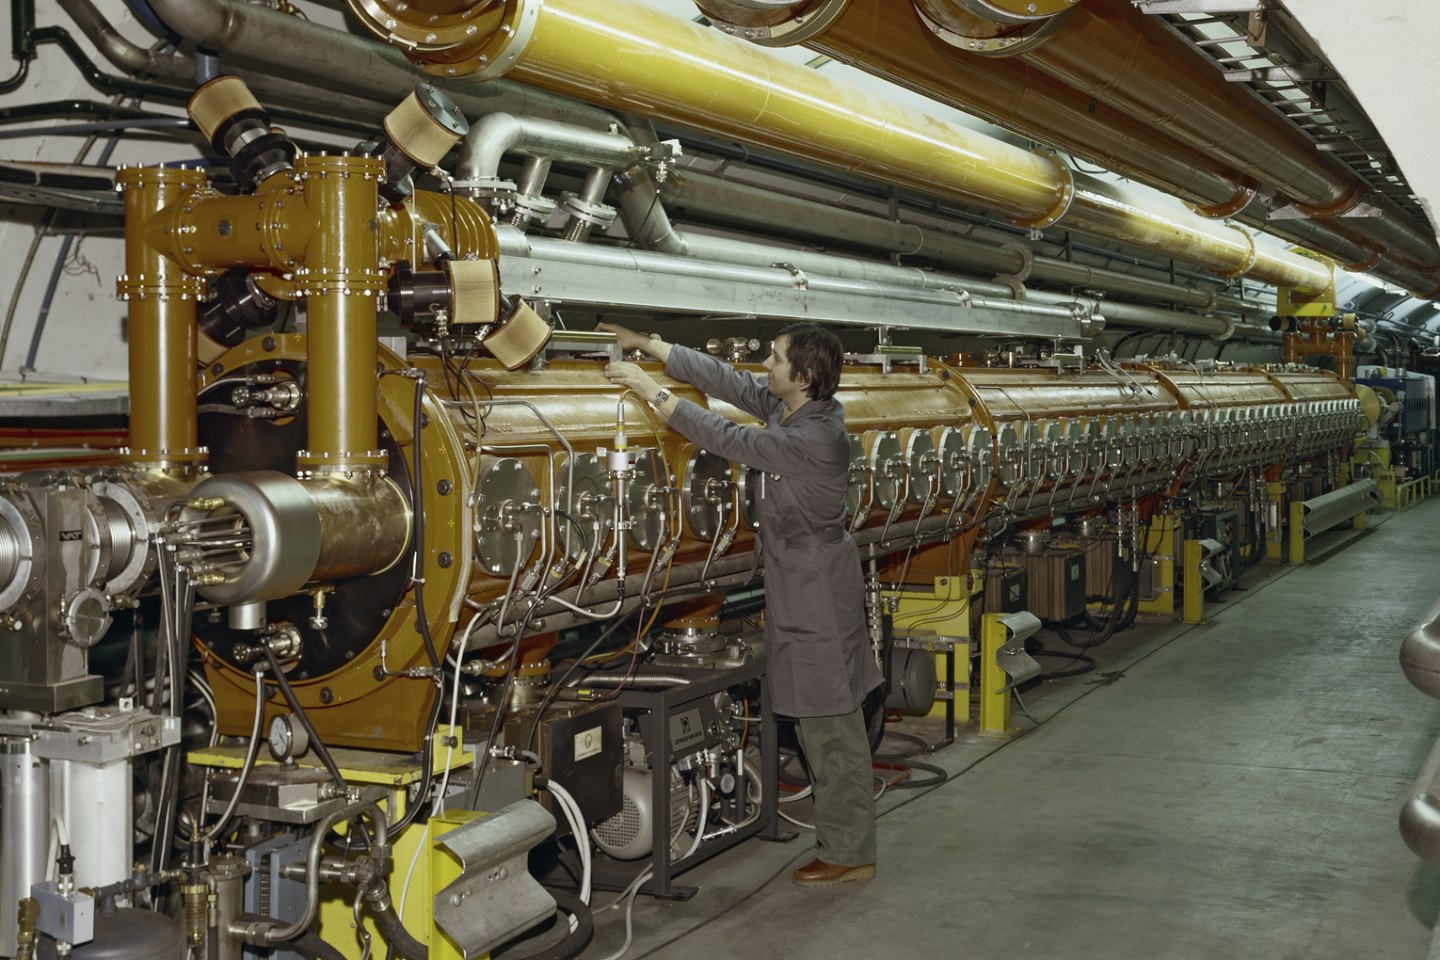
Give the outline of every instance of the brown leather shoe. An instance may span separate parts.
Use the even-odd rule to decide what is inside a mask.
[[[794,871],[791,878],[796,884],[813,887],[830,886],[850,881],[874,878],[875,872],[875,863],[851,867],[827,863],[817,858],[809,864]]]

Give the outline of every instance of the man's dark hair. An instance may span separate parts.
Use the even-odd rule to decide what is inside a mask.
[[[809,377],[807,392],[810,399],[823,401],[831,399],[837,391],[843,359],[843,348],[837,337],[829,331],[813,323],[801,322],[787,325],[777,332],[776,337],[785,336],[788,340],[787,354],[793,378]]]

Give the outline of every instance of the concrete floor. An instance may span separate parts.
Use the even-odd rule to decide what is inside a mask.
[[[809,831],[788,845],[751,841],[683,876],[702,891],[685,904],[637,899],[629,960],[747,960],[898,956],[1123,960],[1341,960],[1423,960],[1440,904],[1440,872],[1412,856],[1398,837],[1397,812],[1440,729],[1440,705],[1409,686],[1397,665],[1398,642],[1440,592],[1440,504],[1430,502],[1357,534],[1326,534],[1330,551],[1303,569],[1263,565],[1226,602],[1208,605],[1206,626],[1151,625],[1124,633],[1104,648],[1105,662],[1091,675],[1046,684],[1025,699],[1038,724],[1018,718],[1026,734],[1002,745],[969,737],[928,759],[952,772],[950,782],[928,791],[892,791],[880,800],[878,878],[817,891],[792,885],[788,873],[813,855]],[[601,910],[586,960],[610,957],[625,939],[624,909]],[[926,724],[908,720],[900,729],[936,736]],[[808,819],[809,803],[785,805],[797,819]]]

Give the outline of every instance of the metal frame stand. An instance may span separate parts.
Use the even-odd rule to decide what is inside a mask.
[[[616,698],[625,709],[646,711],[639,721],[650,756],[652,775],[652,855],[645,861],[617,861],[597,857],[592,865],[592,884],[597,888],[623,890],[650,865],[654,876],[640,888],[641,892],[663,899],[686,900],[698,892],[698,887],[677,885],[672,881],[680,874],[751,837],[785,843],[799,835],[793,832],[777,833],[778,750],[776,721],[771,704],[764,660],[724,671],[670,667],[666,671],[693,674],[692,683],[660,691],[625,690]],[[671,861],[670,774],[673,756],[669,733],[669,718],[687,706],[731,687],[759,679],[762,807],[758,819],[748,826],[703,844],[684,862]]]

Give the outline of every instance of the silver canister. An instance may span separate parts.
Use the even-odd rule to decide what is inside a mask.
[[[45,761],[32,754],[30,737],[0,737],[0,956],[14,957],[18,949],[17,901],[30,895],[30,887],[46,878],[50,815],[49,777]]]

